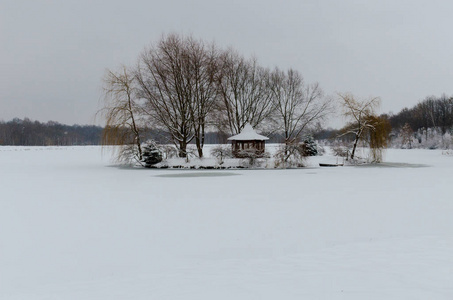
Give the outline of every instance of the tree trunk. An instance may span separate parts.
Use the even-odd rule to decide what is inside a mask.
[[[286,162],[289,157],[289,147],[290,143],[288,131],[286,129],[285,132],[285,158],[286,156],[285,161]]]
[[[355,159],[354,158],[355,153],[358,142],[360,138],[359,134],[358,136],[357,134],[356,137],[353,147],[351,155],[351,160]]]
[[[203,149],[202,149],[203,147],[201,143],[200,137],[198,136],[196,136],[195,140],[198,154],[199,158],[202,158],[203,156]]]
[[[182,158],[186,158],[187,156],[187,152],[186,150],[187,146],[187,142],[185,141],[180,141],[179,143],[178,156]]]

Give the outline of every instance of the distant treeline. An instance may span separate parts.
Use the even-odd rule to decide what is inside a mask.
[[[102,134],[104,128],[99,126],[89,125],[67,125],[52,121],[46,123],[42,123],[38,121],[33,121],[27,118],[22,119],[16,118],[8,122],[0,121],[0,145],[27,146],[61,146],[84,145],[100,145]],[[152,139],[162,144],[166,144],[171,143],[171,139],[168,133],[162,131],[147,129],[143,129],[145,140]],[[226,143],[229,135],[215,132],[208,132],[206,135],[206,144],[213,144]],[[280,140],[280,137],[271,138],[271,142],[276,142]]]
[[[103,128],[98,126],[88,125],[66,125],[51,121],[44,123],[33,121],[27,118],[23,119],[16,118],[8,122],[0,121],[0,145],[33,146],[47,146],[56,145],[60,146],[79,145],[99,145],[101,138]]]
[[[421,129],[436,128],[440,129],[443,134],[444,134],[452,130],[453,126],[453,97],[449,97],[445,95],[439,97],[431,96],[426,98],[413,107],[411,108],[404,108],[397,114],[383,115],[388,118],[393,130],[400,131],[407,123],[414,132]]]

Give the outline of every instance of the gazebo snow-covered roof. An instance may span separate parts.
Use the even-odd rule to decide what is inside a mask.
[[[232,141],[232,152],[235,157],[245,157],[254,153],[254,155],[260,156],[264,154],[265,146],[265,140],[268,140],[269,138],[265,136],[259,134],[254,130],[250,124],[246,124],[240,134],[238,134],[227,139]]]
[[[265,136],[261,135],[257,133],[256,132],[251,125],[247,123],[244,127],[240,134],[238,134],[229,138],[228,139],[228,140],[245,141],[250,141],[257,140],[261,141],[268,140],[269,138]]]

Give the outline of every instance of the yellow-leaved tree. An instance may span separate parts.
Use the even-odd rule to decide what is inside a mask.
[[[380,98],[376,97],[363,100],[356,99],[356,97],[349,93],[338,94],[343,110],[343,115],[349,119],[349,122],[343,130],[342,136],[347,135],[352,135],[354,140],[349,159],[354,160],[357,147],[360,141],[367,143],[370,147],[372,158],[374,162],[382,162],[382,152],[388,145],[390,129],[390,124],[387,119],[377,116],[376,111],[380,104]]]

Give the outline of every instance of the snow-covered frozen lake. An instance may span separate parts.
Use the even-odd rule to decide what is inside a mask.
[[[328,157],[313,157],[309,168],[286,170],[227,170],[215,171],[131,169],[112,166],[108,153],[103,156],[100,147],[0,147],[0,299],[257,299],[453,299],[453,158],[435,150],[388,150],[386,157],[387,165],[380,167],[350,167],[316,168],[317,161],[333,161]]]

